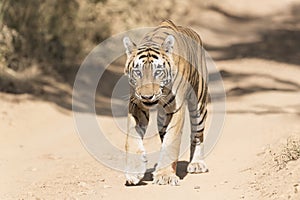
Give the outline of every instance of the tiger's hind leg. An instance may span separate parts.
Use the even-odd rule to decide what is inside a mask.
[[[208,172],[208,169],[204,161],[204,134],[205,124],[207,112],[206,103],[206,99],[199,103],[195,103],[199,100],[195,98],[190,98],[188,108],[189,106],[189,111],[191,126],[191,137],[190,158],[190,162],[187,168],[187,172],[190,173],[201,173]]]

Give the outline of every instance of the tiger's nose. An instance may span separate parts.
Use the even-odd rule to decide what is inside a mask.
[[[152,100],[154,96],[155,95],[141,95],[141,98],[144,100]]]

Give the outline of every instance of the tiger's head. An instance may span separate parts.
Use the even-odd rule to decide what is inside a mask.
[[[134,97],[143,103],[147,107],[157,104],[163,93],[163,89],[171,83],[172,79],[172,74],[173,64],[172,53],[175,40],[174,36],[168,35],[162,44],[150,43],[146,43],[138,47],[131,41],[129,37],[124,37],[123,42],[126,49],[127,59],[125,69],[125,73],[128,77],[130,85],[134,90]]]

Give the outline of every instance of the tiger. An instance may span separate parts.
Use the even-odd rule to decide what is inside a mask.
[[[204,161],[204,132],[207,115],[208,87],[208,74],[202,40],[196,32],[189,28],[175,25],[171,20],[163,20],[156,28],[145,34],[141,42],[137,45],[127,36],[123,37],[123,42],[126,52],[127,57],[124,72],[125,76],[127,76],[130,87],[126,140],[125,149],[126,153],[125,176],[127,185],[136,185],[141,182],[147,169],[147,163],[146,152],[143,144],[143,140],[149,121],[149,113],[154,107],[157,111],[157,125],[161,143],[159,158],[153,173],[153,184],[164,185],[168,184],[174,186],[179,185],[180,180],[176,173],[176,168],[179,155],[182,132],[184,122],[186,107],[188,107],[191,129],[190,161],[187,167],[187,173],[204,173],[208,171],[207,165]]]

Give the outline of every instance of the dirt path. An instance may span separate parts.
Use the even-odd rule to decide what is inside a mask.
[[[215,149],[207,158],[207,162],[210,168],[210,173],[198,175],[187,175],[181,182],[181,187],[159,186],[153,185],[149,181],[147,185],[136,187],[125,187],[123,174],[105,167],[93,159],[83,148],[75,131],[72,116],[68,111],[61,110],[51,104],[38,101],[32,101],[30,96],[14,96],[1,94],[1,107],[0,111],[1,123],[0,160],[1,182],[0,199],[65,199],[118,199],[123,198],[138,199],[141,195],[145,199],[165,197],[172,198],[237,199],[241,198],[250,199],[256,199],[261,196],[262,192],[268,193],[265,187],[270,184],[278,187],[277,192],[282,192],[280,185],[277,181],[282,173],[273,173],[273,177],[264,178],[261,166],[264,162],[266,149],[271,145],[272,149],[279,149],[275,146],[291,135],[299,134],[300,127],[299,120],[299,93],[292,89],[299,89],[300,81],[294,74],[300,74],[299,69],[295,66],[279,64],[256,59],[244,60],[220,62],[218,64],[223,70],[223,75],[228,76],[225,80],[225,85],[229,95],[227,99],[227,116],[222,136]],[[292,191],[300,177],[296,173],[287,180],[286,187]],[[273,87],[269,91],[255,92],[247,91],[254,83],[263,88]],[[242,79],[237,82],[235,73],[247,74]],[[252,66],[255,65],[263,70],[254,73]],[[292,162],[290,172],[294,172],[296,164]],[[284,191],[283,196],[294,195]],[[115,123],[109,118],[105,118],[108,122]],[[282,68],[286,68],[284,72],[278,73]],[[261,172],[261,178],[257,177]],[[272,161],[267,166],[272,165]]]

